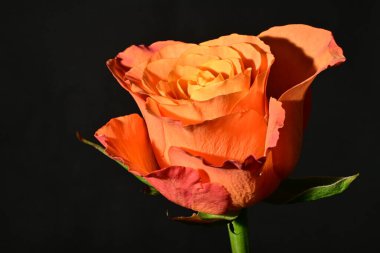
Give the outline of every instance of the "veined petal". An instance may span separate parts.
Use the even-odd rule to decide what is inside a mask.
[[[211,214],[222,214],[226,212],[229,206],[230,200],[229,194],[222,185],[215,183],[210,183],[206,174],[199,170],[186,167],[172,166],[167,168],[153,172],[145,176],[145,179],[153,186],[164,196],[171,201],[177,204],[190,209]]]
[[[229,207],[229,211],[235,211],[260,201],[274,191],[277,187],[280,181],[280,179],[274,171],[273,169],[272,156],[271,151],[269,151],[265,161],[260,167],[254,166],[249,166],[243,169],[235,168],[217,168],[204,164],[201,159],[193,156],[179,148],[171,148],[169,152],[170,161],[173,165],[184,166],[189,166],[203,170],[209,179],[210,183],[214,183],[223,185],[230,195],[231,203]]]

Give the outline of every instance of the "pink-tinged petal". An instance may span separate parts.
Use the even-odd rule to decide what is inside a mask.
[[[279,129],[283,127],[284,126],[285,116],[285,111],[282,107],[281,105],[282,103],[273,98],[270,98],[269,107],[269,113],[268,126],[266,135],[265,148],[265,154],[269,148],[271,148],[275,147],[279,138]]]
[[[276,61],[272,69],[268,82],[268,96],[273,96],[278,98],[286,112],[284,127],[279,130],[280,136],[276,147],[272,149],[273,153],[273,161],[276,172],[282,177],[286,177],[290,174],[298,160],[302,142],[303,130],[305,123],[304,118],[308,116],[308,103],[304,103],[305,99],[307,93],[310,86],[315,77],[322,71],[331,66],[345,61],[342,49],[336,44],[331,32],[325,30],[303,25],[289,25],[281,27],[274,27],[261,34],[260,38],[270,45],[272,50],[276,56]]]
[[[153,172],[145,176],[145,179],[164,196],[171,201],[177,204],[190,209],[211,214],[222,214],[226,212],[230,202],[230,195],[222,185],[208,182],[207,177],[201,170],[185,167],[173,166]]]
[[[112,119],[95,133],[95,137],[99,140],[106,149],[106,151],[110,156],[128,166],[129,171],[138,175],[145,175],[158,169],[158,167],[150,143],[147,131],[144,121],[137,113]]]
[[[132,45],[122,52],[120,52],[117,56],[118,59],[120,59],[120,63],[126,68],[130,68],[139,64],[143,62],[148,61],[152,54],[152,51],[148,48],[142,45],[138,46]]]
[[[130,92],[132,91],[136,93],[149,94],[158,94],[156,87],[152,86],[148,83],[143,80],[143,74],[146,66],[148,62],[143,62],[133,67],[128,70],[120,63],[120,59],[114,58],[116,59],[109,59],[106,64],[112,74],[119,83],[123,88]]]
[[[115,77],[124,88],[130,89],[130,81],[134,83],[140,87],[144,92],[149,93],[157,93],[155,88],[143,83],[143,74],[146,67],[149,62],[154,55],[159,51],[164,49],[165,47],[177,44],[182,42],[167,40],[169,41],[159,41],[154,43],[147,47],[143,45],[138,46],[132,45],[122,52],[121,52],[113,59],[107,60],[107,65],[110,70]]]
[[[206,173],[210,183],[215,183],[223,186],[229,192],[231,200],[228,211],[235,211],[253,204],[259,202],[273,192],[277,187],[280,181],[280,179],[273,170],[272,155],[270,150],[264,164],[258,167],[257,162],[249,164],[242,169],[238,168],[217,168],[210,166],[204,164],[201,159],[190,155],[179,148],[173,147],[169,150],[170,163],[176,166],[190,166],[200,169]]]

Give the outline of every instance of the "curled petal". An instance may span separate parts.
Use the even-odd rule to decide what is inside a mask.
[[[273,27],[259,35],[260,39],[270,46],[271,50],[275,56],[276,60],[272,67],[268,82],[268,96],[278,98],[286,91],[296,85],[310,78],[328,67],[336,64],[345,61],[342,49],[336,44],[330,31],[300,24]]]
[[[242,73],[232,78],[214,83],[210,83],[205,86],[201,86],[197,85],[196,88],[192,88],[191,84],[188,88],[189,89],[188,93],[189,93],[191,99],[199,101],[203,101],[208,100],[217,96],[230,94],[233,93],[245,91],[248,92],[250,85],[250,79],[251,69],[247,69]]]
[[[147,47],[143,45],[137,46],[133,45],[129,47],[122,52],[119,53],[116,58],[120,59],[121,64],[125,67],[127,68],[131,68],[143,62],[147,61],[151,58],[154,53],[169,45],[175,44],[179,42],[168,40],[170,41],[162,41],[156,42]]]
[[[106,151],[110,156],[128,166],[129,171],[140,176],[147,174],[158,169],[158,167],[150,143],[144,120],[137,114],[129,115],[112,119],[95,133],[95,137],[99,140],[106,149]]]
[[[152,55],[152,51],[148,48],[144,46],[143,45],[139,46],[132,45],[122,52],[120,52],[117,56],[118,59],[120,59],[120,63],[126,68],[130,68],[148,60],[151,56]]]
[[[214,183],[210,183],[206,174],[200,170],[186,167],[174,166],[153,172],[145,176],[145,179],[153,186],[164,196],[171,201],[177,204],[190,209],[211,214],[222,214],[226,212],[229,206],[230,200],[229,194],[221,184]]]
[[[298,159],[301,148],[304,124],[304,117],[307,117],[308,110],[305,107],[305,96],[312,82],[317,75],[328,67],[345,61],[342,49],[336,44],[331,32],[305,25],[289,25],[285,26],[272,28],[260,34],[260,38],[270,45],[272,50],[276,56],[276,61],[273,66],[268,82],[268,96],[272,96],[278,98],[286,112],[286,118],[284,123],[284,127],[279,130],[280,137],[276,146],[273,150],[273,161],[276,172],[282,177],[287,177],[294,167]]]

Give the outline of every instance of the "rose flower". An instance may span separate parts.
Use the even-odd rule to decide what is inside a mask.
[[[281,181],[288,176],[295,166],[300,152],[304,126],[309,113],[310,99],[309,87],[314,78],[323,70],[345,60],[342,50],[335,42],[330,31],[303,25],[289,25],[271,28],[257,36],[232,34],[198,44],[193,44],[176,41],[160,41],[148,46],[131,46],[106,63],[116,79],[132,96],[141,110],[143,119],[137,113],[112,119],[94,134],[110,156],[128,166],[130,172],[145,179],[164,196],[174,203],[193,210],[213,214],[220,214],[241,209],[262,200],[274,191]]]

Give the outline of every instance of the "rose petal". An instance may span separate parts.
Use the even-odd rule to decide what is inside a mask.
[[[248,43],[253,45],[257,45],[260,49],[267,53],[270,53],[271,51],[268,45],[267,45],[259,38],[255,36],[247,35],[232,34],[230,35],[222,36],[216,39],[210,40],[199,44],[202,46],[230,46],[236,44],[244,43]]]
[[[129,167],[129,171],[138,175],[145,175],[158,169],[158,167],[150,143],[144,120],[137,114],[129,115],[112,119],[95,133],[95,137],[99,140],[106,149],[106,152],[111,156]]]
[[[260,51],[255,48],[252,44],[246,43],[241,43],[237,44],[232,44],[231,47],[241,54],[245,69],[246,68],[252,68],[255,72],[258,71],[261,65],[261,61],[262,55]]]
[[[122,52],[120,52],[117,56],[118,60],[119,58],[121,63],[124,67],[130,68],[143,62],[149,60],[152,54],[152,51],[148,48],[142,45],[138,46],[132,45]]]
[[[212,183],[223,185],[225,189],[229,192],[231,199],[231,203],[229,207],[229,211],[237,210],[246,207],[263,199],[273,192],[277,187],[280,181],[280,179],[273,170],[272,157],[271,151],[269,151],[265,163],[259,168],[256,166],[249,166],[244,169],[234,168],[225,169],[208,166],[203,163],[201,159],[194,157],[179,148],[173,147],[169,150],[170,161],[173,165],[184,166],[189,166],[200,169],[206,173],[209,180]]]
[[[161,59],[159,60],[153,61],[148,64],[147,63],[146,69],[144,74],[145,74],[147,78],[151,83],[157,85],[160,80],[167,81],[168,79],[169,74],[173,69],[177,60],[175,59]]]
[[[328,67],[344,61],[345,59],[341,48],[337,46],[330,31],[300,24],[289,25],[274,27],[258,35],[265,43],[269,45],[276,58],[276,60],[272,68],[268,83],[268,96],[278,98],[288,89],[304,81],[312,76]]]
[[[243,91],[230,94],[218,96],[204,101],[195,101],[187,100],[181,101],[177,104],[171,103],[166,101],[166,103],[160,98],[154,97],[148,98],[146,105],[148,111],[159,117],[168,118],[180,122],[184,126],[201,123],[207,120],[212,120],[222,116],[228,115],[234,112],[236,105],[243,97],[247,95],[248,91]]]
[[[221,59],[236,58],[240,58],[240,55],[236,51],[229,47],[220,45],[211,47],[203,45],[204,43],[199,44],[201,45],[197,45],[190,48],[183,53],[183,55],[192,54],[206,55],[215,56]]]
[[[265,154],[269,148],[271,148],[275,147],[279,138],[279,129],[283,127],[284,125],[285,115],[285,111],[282,107],[281,105],[282,103],[273,98],[270,98],[269,107],[269,111],[268,126],[266,135],[265,148]]]
[[[242,164],[246,158],[251,155],[256,158],[261,158],[264,154],[267,125],[266,121],[256,112],[252,110],[233,114],[196,125],[192,125],[185,127],[175,122],[157,118],[153,121],[146,119],[149,134],[152,141],[159,139],[164,140],[156,143],[162,146],[156,146],[158,153],[163,154],[163,158],[168,162],[168,151],[170,147],[175,146],[183,149],[195,156],[201,156],[209,163],[215,166],[219,166],[228,160],[233,160]],[[156,136],[150,131],[157,131],[156,128],[162,126],[163,136]]]
[[[239,74],[233,78],[230,78],[224,81],[214,83],[214,84],[211,83],[205,86],[195,85],[194,86],[190,85],[188,87],[188,92],[191,99],[198,101],[203,101],[211,99],[218,96],[223,95],[244,91],[249,91],[250,85],[250,79],[251,69],[247,69],[243,73]]]
[[[190,209],[211,214],[222,214],[226,212],[228,208],[230,200],[229,194],[222,185],[208,182],[207,175],[197,169],[188,168],[186,167],[173,166],[153,172],[145,176],[146,180],[165,197],[171,201],[177,204]]]
[[[268,82],[268,96],[280,97],[278,98],[286,112],[286,117],[283,128],[279,131],[280,137],[276,146],[273,150],[273,157],[274,167],[279,175],[283,177],[287,177],[293,169],[298,159],[301,147],[303,131],[305,113],[304,104],[305,95],[315,77],[322,71],[328,67],[344,61],[343,51],[335,42],[331,33],[328,31],[304,25],[287,25],[289,26],[276,27],[272,28],[265,32],[259,35],[269,45],[276,56],[276,61],[272,69]]]
[[[117,56],[118,60],[119,58],[121,63],[124,67],[130,68],[139,64],[143,62],[148,61],[153,54],[157,51],[169,45],[174,44],[179,42],[168,40],[170,41],[159,41],[154,43],[147,47],[143,45],[137,46],[133,45],[129,47],[122,52],[120,52]]]
[[[159,60],[160,59],[175,59],[179,58],[182,53],[191,47],[195,46],[195,44],[179,42],[175,42],[175,43],[168,45],[165,46],[158,51],[151,57],[151,61]]]
[[[166,47],[183,43],[183,42],[171,40],[167,40],[165,41],[159,41],[152,43],[149,47],[150,50],[154,53],[158,52],[158,51],[162,50]]]

